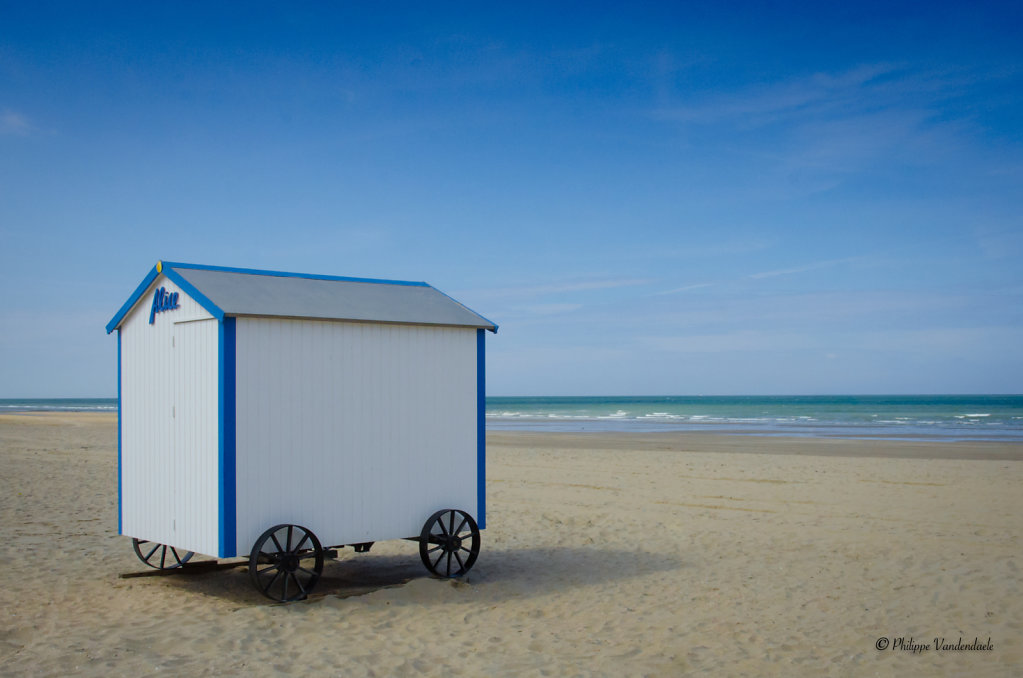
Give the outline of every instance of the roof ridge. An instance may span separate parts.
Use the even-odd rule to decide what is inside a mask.
[[[431,287],[428,283],[420,281],[412,281],[343,276],[320,274],[312,274],[280,271],[196,264],[177,262],[161,261],[162,266],[177,269],[185,269],[200,270],[279,277],[290,277],[303,279],[348,282],[357,282],[375,284],[385,284],[424,287]]]

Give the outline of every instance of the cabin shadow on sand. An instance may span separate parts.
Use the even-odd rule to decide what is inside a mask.
[[[432,580],[439,584],[472,590],[475,601],[498,603],[508,600],[542,596],[558,592],[598,585],[682,569],[687,563],[669,555],[591,546],[551,546],[547,547],[484,550],[473,569],[463,578],[447,580],[432,577],[425,569],[415,551],[399,555],[349,555],[340,560],[327,560],[320,579],[307,602],[298,604],[313,604],[326,598],[343,599],[367,595],[380,590],[398,588],[417,580]],[[231,600],[243,606],[278,604],[262,596],[254,589],[246,567],[240,562],[238,567],[200,572],[172,574],[160,578],[169,585],[187,591]],[[444,597],[440,603],[461,602],[458,598]]]

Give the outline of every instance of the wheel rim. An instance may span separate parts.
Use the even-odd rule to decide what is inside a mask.
[[[310,530],[297,525],[283,524],[268,529],[256,542],[250,556],[249,571],[254,585],[262,594],[275,601],[284,602],[304,599],[314,587],[322,573],[324,558],[323,550],[318,539]]]
[[[438,576],[448,578],[462,576],[472,567],[478,556],[480,548],[480,534],[475,520],[465,511],[454,509],[445,509],[435,513],[426,521],[420,536],[420,557],[429,571]]]
[[[175,569],[183,566],[195,553],[181,549],[154,542],[133,538],[133,548],[138,558],[146,565],[156,569],[164,570]]]

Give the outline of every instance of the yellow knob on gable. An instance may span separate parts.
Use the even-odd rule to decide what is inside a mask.
[[[158,273],[162,273],[162,261],[158,261],[156,265],[157,274]]]

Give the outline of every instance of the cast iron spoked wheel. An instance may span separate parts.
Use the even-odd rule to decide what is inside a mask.
[[[323,571],[324,553],[318,538],[309,530],[298,525],[282,524],[267,529],[257,540],[250,555],[249,572],[254,585],[262,594],[275,601],[284,602],[304,599],[314,587]]]
[[[421,559],[429,571],[438,576],[450,578],[464,575],[474,564],[478,556],[480,548],[480,533],[474,518],[464,511],[453,509],[445,509],[435,513],[425,523],[420,536],[419,545]]]
[[[178,568],[184,565],[194,554],[193,552],[181,550],[159,543],[133,538],[133,547],[136,554],[143,563],[155,569],[166,570]]]

